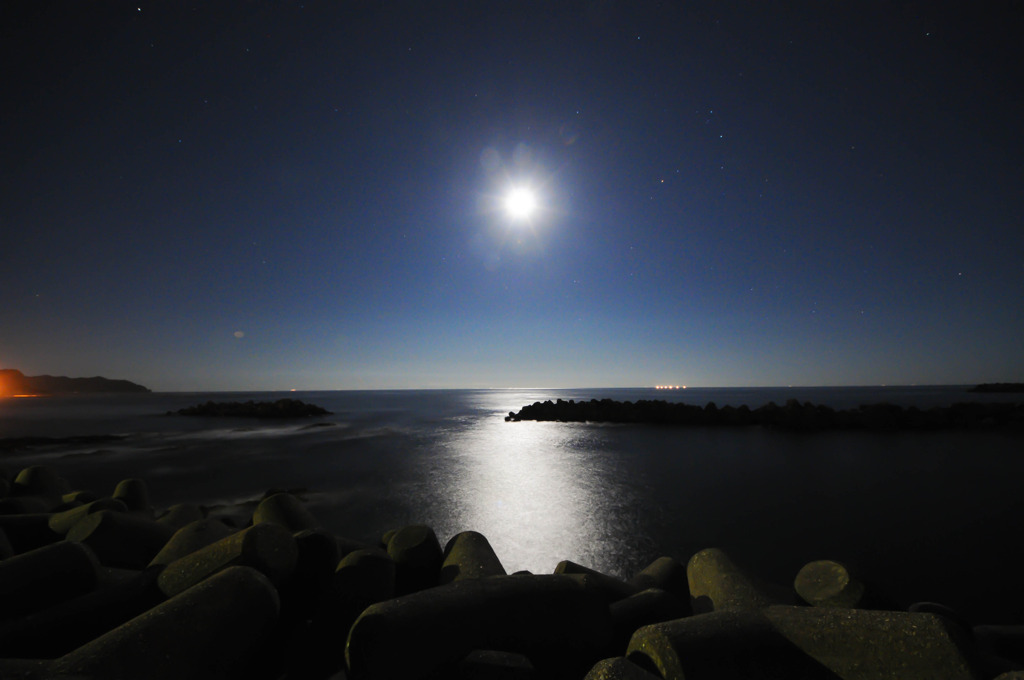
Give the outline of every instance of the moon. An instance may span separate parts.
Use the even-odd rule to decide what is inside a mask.
[[[504,199],[504,207],[508,215],[515,220],[526,220],[536,211],[537,205],[536,197],[530,189],[523,187],[517,187],[509,190]]]

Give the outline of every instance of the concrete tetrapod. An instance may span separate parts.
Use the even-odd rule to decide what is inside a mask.
[[[336,538],[324,529],[307,529],[294,534],[297,551],[297,560],[293,573],[278,587],[284,604],[282,618],[295,616],[306,619],[320,605],[333,578],[340,558]]]
[[[29,496],[45,498],[52,503],[51,509],[62,502],[62,481],[55,469],[47,465],[34,465],[21,470],[11,486],[11,496]]]
[[[962,616],[959,612],[948,606],[937,602],[921,601],[910,604],[906,609],[908,612],[919,613],[930,613],[938,615],[945,618],[955,624],[966,630],[971,630],[972,626],[969,620]],[[884,609],[897,609],[897,607],[874,607]]]
[[[460,680],[536,680],[537,676],[532,664],[525,656],[519,654],[489,650],[475,650],[462,659],[454,668],[452,675],[448,676]]]
[[[323,609],[327,624],[331,629],[339,632],[341,636],[347,637],[352,624],[368,606],[390,599],[395,596],[395,563],[386,552],[378,548],[367,548],[354,551],[342,558],[338,564],[328,591],[327,604]]]
[[[34,495],[32,496],[22,495],[20,496],[11,496],[0,499],[0,516],[4,515],[27,514],[40,514],[49,513],[60,507],[60,502],[54,500],[53,496],[42,496]]]
[[[29,514],[0,514],[0,530],[3,530],[8,539],[15,554],[29,551],[62,540],[62,536],[52,530],[49,526],[50,519],[53,515],[49,513],[33,513]]]
[[[475,531],[465,531],[451,537],[444,550],[439,580],[441,584],[469,578],[479,578],[489,576],[506,575],[506,571],[487,540],[483,535]]]
[[[582,576],[588,587],[602,594],[608,603],[612,603],[628,597],[639,592],[637,587],[617,578],[567,560],[563,560],[556,565],[554,573],[559,574]]]
[[[110,585],[102,586],[87,593],[18,619],[0,623],[0,657],[6,656],[39,659],[50,659],[58,657],[94,639],[159,604],[165,599],[156,586],[157,571],[146,570]]]
[[[0,619],[19,617],[34,611],[38,611],[94,590],[99,582],[100,565],[96,557],[88,547],[77,543],[59,542],[0,561]]]
[[[122,501],[129,511],[152,515],[153,511],[147,485],[143,480],[137,479],[126,479],[121,481],[117,484],[111,498]]]
[[[229,566],[248,566],[260,571],[276,584],[280,584],[292,574],[298,559],[298,549],[291,533],[285,528],[275,524],[258,524],[233,534],[176,560],[167,566],[158,578],[158,586],[165,595],[171,597],[191,587],[213,574]]]
[[[860,606],[865,593],[865,587],[861,582],[852,577],[848,568],[843,564],[830,560],[818,560],[807,564],[799,571],[794,581],[794,589],[801,598],[810,605],[852,608]]]
[[[104,566],[132,569],[144,569],[174,533],[172,529],[151,519],[128,513],[103,510],[85,516],[68,531],[66,540],[84,543],[91,548]]]
[[[168,526],[175,530],[177,530],[190,523],[205,518],[202,511],[197,505],[181,503],[173,505],[162,515],[156,520],[160,523]]]
[[[295,533],[305,530],[318,528],[320,524],[299,499],[291,494],[284,492],[280,492],[272,495],[260,501],[253,514],[252,520],[253,524],[272,523],[280,525]]]
[[[153,516],[153,504],[150,500],[150,488],[140,479],[122,479],[114,488],[114,492],[111,497],[125,504],[130,512],[136,512],[143,515]]]
[[[651,588],[656,588],[674,593],[689,603],[690,595],[685,566],[673,557],[663,556],[658,558],[631,578],[628,583],[639,591]]]
[[[655,588],[650,588],[613,603],[609,607],[614,636],[615,649],[622,650],[626,648],[634,632],[642,626],[678,619],[690,614],[689,603],[674,593]]]
[[[3,560],[16,554],[15,550],[2,526],[0,526],[0,560]]]
[[[958,626],[937,615],[873,610],[773,606],[765,609],[764,614],[776,629],[795,645],[843,678],[896,677],[906,680],[968,679],[978,677],[974,647],[968,635]]]
[[[735,610],[709,613],[640,628],[631,640],[626,654],[632,662],[658,672],[663,678],[761,680],[789,677],[805,680],[876,680],[883,677],[904,680],[977,680],[980,676],[961,631],[934,615],[884,611],[784,606],[772,606],[759,610]]]
[[[249,567],[230,567],[55,661],[52,671],[111,680],[147,680],[214,679],[232,677],[232,670],[244,664],[247,656],[260,646],[279,613],[279,600],[277,591],[267,578]]]
[[[458,581],[369,606],[353,624],[345,647],[346,660],[353,677],[369,680],[425,678],[464,658],[471,651],[481,649],[511,652],[525,655],[539,671],[562,677],[580,677],[603,653],[611,636],[608,608],[601,598],[570,576],[548,575],[513,575]]]
[[[1024,673],[1024,625],[982,625],[971,628],[971,635],[976,640],[979,651],[985,663],[987,669],[994,671],[991,675],[1014,670],[1018,670]]]
[[[623,657],[612,657],[614,658],[603,659],[593,666],[583,680],[661,680],[660,676],[651,673]]]
[[[286,677],[325,677],[340,670],[344,663],[343,655],[335,651],[347,637],[352,624],[368,605],[394,597],[395,564],[386,552],[379,548],[364,548],[347,553],[330,573],[330,580],[311,600],[307,612],[310,616],[309,626],[303,629],[296,644],[297,649],[288,653],[288,662],[295,674]],[[300,567],[290,581],[298,581]],[[286,591],[282,591],[282,599],[287,603]],[[305,668],[295,668],[303,664]]]
[[[694,613],[701,613],[734,609],[756,609],[773,604],[784,604],[766,592],[736,566],[724,551],[716,548],[709,548],[701,551],[692,556],[687,565],[686,572]]]
[[[128,508],[122,501],[110,498],[103,498],[64,511],[53,513],[48,521],[48,525],[53,532],[64,536],[80,521],[87,515],[107,510],[118,512],[126,512]]]
[[[88,490],[76,490],[62,495],[62,503],[65,505],[87,504],[100,499],[99,496],[93,492]]]
[[[152,559],[148,566],[167,565],[177,560],[233,534],[236,531],[218,519],[201,519],[190,523],[177,530]]]
[[[396,564],[396,593],[407,594],[437,585],[442,558],[441,547],[433,529],[424,525],[408,525],[392,533],[387,543],[387,551]]]

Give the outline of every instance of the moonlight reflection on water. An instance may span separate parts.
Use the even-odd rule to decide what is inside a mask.
[[[633,555],[623,554],[622,535],[640,534],[640,525],[630,518],[638,503],[634,488],[615,481],[617,467],[591,429],[552,423],[522,423],[513,425],[494,418],[474,428],[456,432],[443,443],[444,454],[437,459],[436,486],[429,493],[441,492],[444,501],[436,505],[442,515],[436,518],[441,534],[450,535],[463,530],[476,530],[485,535],[509,572],[522,569],[549,573],[554,567],[553,554],[603,570],[622,572],[636,567]]]

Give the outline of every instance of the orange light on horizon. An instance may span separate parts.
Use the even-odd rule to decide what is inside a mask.
[[[18,385],[12,385],[11,382],[4,377],[0,376],[0,399],[7,398],[32,398],[42,396],[37,394],[17,393],[13,393],[13,390],[18,389]]]

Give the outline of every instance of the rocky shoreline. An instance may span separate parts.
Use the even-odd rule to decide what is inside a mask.
[[[806,564],[787,587],[765,584],[713,547],[689,556],[663,556],[625,580],[563,560],[551,574],[507,573],[485,537],[471,530],[454,535],[443,547],[431,527],[411,524],[388,532],[371,546],[326,532],[297,495],[268,491],[243,524],[193,504],[154,509],[144,481],[124,479],[108,495],[75,489],[49,466],[34,466],[0,478],[0,678],[190,678],[345,679],[401,678],[646,680],[748,678],[934,679],[1024,678],[1024,626],[975,625],[942,604],[921,602],[899,611],[840,563],[825,559]]]
[[[536,402],[506,416],[505,420],[511,422],[532,421],[636,423],[706,427],[731,427],[760,426],[771,429],[788,430],[821,430],[844,429],[885,430],[1000,429],[1024,431],[1024,403],[958,403],[951,406],[922,409],[885,403],[862,405],[855,409],[839,410],[793,399],[780,406],[772,402],[758,408],[724,406],[719,408],[712,402],[702,406],[658,400],[616,401],[609,399],[581,401],[559,399],[555,401]]]

